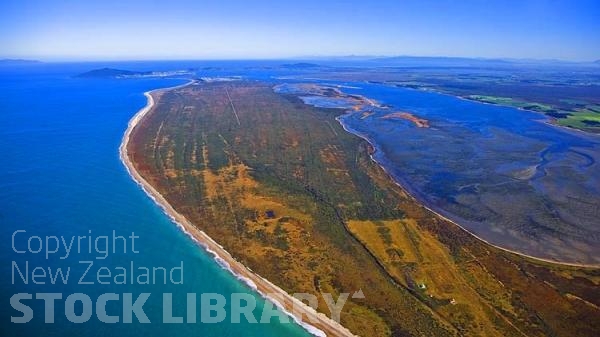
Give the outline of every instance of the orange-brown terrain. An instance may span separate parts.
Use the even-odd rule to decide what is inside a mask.
[[[380,118],[385,119],[404,119],[410,121],[420,128],[429,128],[429,121],[425,119],[421,118],[418,117],[410,113],[406,112],[393,112],[395,113],[388,114]]]
[[[365,336],[596,336],[600,330],[600,270],[541,262],[510,253],[490,246],[424,208],[395,183],[370,157],[368,143],[344,131],[335,119],[341,110],[315,108],[304,104],[294,95],[276,94],[268,84],[241,81],[205,83],[171,90],[154,96],[157,104],[132,131],[128,152],[138,172],[164,196],[174,208],[254,271],[289,292],[332,293],[363,291],[365,299],[349,299],[341,315],[341,323],[356,334]],[[319,311],[330,314],[320,297]],[[426,121],[397,116],[421,123],[425,127]]]

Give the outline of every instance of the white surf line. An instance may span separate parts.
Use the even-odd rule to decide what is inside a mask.
[[[241,124],[237,113],[234,105],[232,101],[229,93],[227,87],[225,87],[225,90],[229,100],[238,124],[238,126],[241,126]]]

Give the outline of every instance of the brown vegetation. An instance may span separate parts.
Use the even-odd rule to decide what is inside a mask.
[[[129,149],[138,171],[164,195],[173,207],[222,245],[244,264],[289,292],[332,293],[363,291],[365,299],[350,299],[341,316],[342,324],[357,334],[367,336],[547,336],[593,336],[600,330],[600,270],[549,264],[531,260],[488,246],[449,222],[439,218],[421,206],[390,180],[386,173],[369,158],[368,144],[345,132],[334,119],[340,111],[309,107],[292,95],[278,95],[266,84],[242,82],[217,82],[173,90],[163,94],[152,111],[133,132]],[[329,314],[325,303],[321,302],[318,310]]]
[[[385,119],[393,119],[397,118],[404,119],[410,121],[420,128],[429,128],[429,121],[425,119],[420,118],[410,113],[406,112],[397,112],[389,114],[388,114],[380,118]]]

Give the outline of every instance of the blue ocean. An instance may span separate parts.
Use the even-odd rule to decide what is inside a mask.
[[[196,314],[197,323],[163,324],[163,293],[172,293],[172,316],[187,318],[187,293],[195,293],[200,304],[200,293],[219,293],[229,301],[231,293],[248,293],[256,297],[258,303],[253,315],[260,320],[265,301],[242,282],[217,264],[212,257],[175,226],[132,180],[119,159],[118,148],[129,119],[146,104],[145,91],[184,83],[184,79],[80,79],[73,75],[107,65],[87,63],[79,64],[56,63],[20,67],[0,68],[0,236],[0,291],[2,298],[0,336],[110,336],[119,335],[176,336],[307,336],[307,332],[294,323],[280,323],[277,317],[272,318],[270,324],[250,324],[242,314],[240,323],[232,323],[229,315],[222,323],[200,324],[200,308]],[[119,324],[100,323],[95,311],[87,323],[73,324],[65,316],[65,306],[70,304],[77,315],[83,314],[83,301],[66,304],[65,297],[82,292],[95,301],[101,294],[114,293],[120,295],[119,300],[106,301],[106,315],[119,317]],[[143,293],[151,293],[142,307],[150,323],[142,325],[134,315],[132,324],[124,324],[123,303],[126,292],[134,301]],[[11,318],[24,315],[9,304],[10,297],[19,293],[31,293],[34,298],[20,300],[32,310],[33,317],[28,324],[9,324]],[[131,263],[135,269],[161,267],[168,271],[176,270],[172,281],[167,274],[167,284],[159,270],[158,276],[147,285],[138,284],[136,275],[132,285]],[[54,323],[44,323],[48,312],[45,301],[34,297],[40,293],[60,293],[63,298],[54,302]],[[165,63],[138,63],[134,64],[110,64],[114,67],[157,70],[173,67]],[[75,244],[67,258],[65,249],[57,249],[53,236],[68,242],[73,238]],[[115,270],[127,270],[126,284],[114,284]],[[102,274],[112,272],[105,285],[96,280],[96,272],[104,267]],[[62,282],[66,268],[70,268],[67,282]],[[96,248],[96,238],[107,236],[109,240],[100,239]],[[64,271],[61,277],[55,273],[60,267]],[[136,246],[127,238],[133,234]],[[46,256],[45,250],[57,251]],[[181,265],[183,281],[179,280]]]
[[[203,292],[221,294],[229,301],[232,293],[249,293],[258,301],[253,314],[258,320],[270,304],[225,269],[177,227],[131,179],[119,158],[118,149],[129,119],[146,104],[145,91],[186,83],[186,78],[150,78],[98,79],[74,77],[80,73],[103,67],[154,71],[196,68],[200,76],[232,76],[271,81],[309,81],[290,71],[275,67],[278,63],[229,61],[198,64],[181,62],[93,63],[58,63],[0,68],[0,243],[0,291],[4,323],[27,314],[27,309],[13,305],[12,295],[25,294],[20,300],[34,315],[28,324],[0,324],[1,336],[127,335],[234,336],[308,336],[308,332],[295,323],[282,323],[274,316],[268,324],[250,324],[242,314],[240,323],[232,323],[231,307],[225,306],[227,317],[220,323],[201,324],[199,304],[196,323],[164,324],[163,293],[172,298],[172,316],[188,321],[189,294],[196,294],[197,305]],[[578,263],[598,263],[600,184],[600,137],[549,125],[542,115],[506,107],[487,105],[437,93],[405,89],[383,84],[338,82],[312,79],[319,84],[338,85],[346,93],[366,96],[387,106],[368,115],[331,110],[348,130],[369,140],[377,151],[372,155],[400,184],[425,205],[495,245],[538,257]],[[82,293],[95,302],[102,294],[115,294],[121,297],[106,302],[106,315],[120,318],[118,324],[102,323],[97,317],[96,307],[88,323],[75,324],[65,316],[66,310],[85,315],[83,301],[67,302],[67,295]],[[141,324],[136,317],[126,325],[125,293],[130,303],[149,293],[142,307],[150,323]],[[430,128],[418,128],[409,120],[383,117],[399,110],[427,120]],[[143,285],[139,280],[139,268],[159,268],[158,277]],[[48,302],[34,296],[49,297],[59,293],[63,298]],[[50,311],[55,323],[44,323]],[[115,282],[121,270],[123,285]],[[105,283],[98,282],[98,271],[104,276]],[[63,246],[73,243],[69,253]]]

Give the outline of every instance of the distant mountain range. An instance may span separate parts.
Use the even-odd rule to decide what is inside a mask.
[[[400,56],[396,57],[390,57],[374,58],[369,61],[383,64],[391,66],[420,66],[449,67],[494,67],[527,66],[587,66],[600,63],[598,61],[594,62],[580,62],[549,59],[535,59],[489,58],[475,58],[453,57],[423,57]]]
[[[390,57],[374,58],[368,61],[376,63],[382,63],[387,65],[410,66],[455,66],[459,67],[464,66],[464,67],[485,66],[505,66],[514,63],[508,60],[500,59],[468,58],[458,57],[424,57],[402,56],[398,56],[396,57]]]
[[[312,70],[343,67],[395,67],[418,68],[493,68],[532,67],[579,67],[583,68],[590,67],[596,68],[600,64],[600,60],[592,62],[574,62],[554,60],[507,59],[466,58],[458,57],[420,57],[412,56],[378,57],[373,56],[367,57],[351,56],[349,57],[341,57],[304,59],[294,63],[283,63],[279,67],[284,69],[297,70]],[[80,78],[111,78],[134,77],[156,77],[175,76],[195,74],[198,69],[159,71],[135,71],[104,67],[106,68],[96,69],[75,75]],[[0,64],[32,64],[38,61],[16,60],[0,60]],[[212,66],[201,70],[213,70]]]
[[[303,58],[303,60],[312,61],[317,61],[321,64],[333,65],[337,63],[343,63],[353,66],[362,66],[407,67],[502,67],[525,66],[564,66],[569,67],[574,66],[579,67],[594,66],[600,63],[600,60],[593,62],[581,62],[546,59],[524,59],[502,58],[479,58],[457,57],[414,56],[362,56],[350,55],[348,56]]]
[[[311,69],[323,67],[321,65],[313,63],[301,62],[298,63],[286,64],[281,65],[281,67],[289,69]]]

